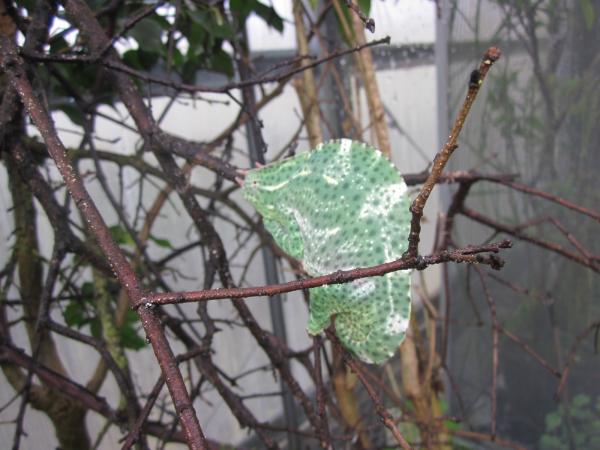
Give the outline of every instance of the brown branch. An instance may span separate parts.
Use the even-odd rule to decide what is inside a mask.
[[[562,376],[561,372],[554,368],[543,358],[530,346],[517,336],[500,326],[497,330],[518,345],[527,353],[533,358],[545,369],[552,375],[558,378]]]
[[[491,394],[491,416],[492,420],[491,427],[491,434],[493,440],[496,436],[497,414],[497,388],[498,368],[499,358],[498,354],[499,340],[499,328],[497,316],[496,304],[488,287],[483,271],[477,267],[475,267],[479,275],[483,289],[485,297],[489,306],[492,325],[492,371]]]
[[[588,216],[599,222],[600,222],[600,213],[576,204],[557,196],[538,189],[508,180],[505,181],[501,180],[489,180],[498,183],[527,194],[543,198],[544,199],[558,204],[564,207]]]
[[[357,376],[365,388],[375,407],[376,411],[384,425],[388,428],[396,440],[403,450],[411,450],[412,448],[398,429],[392,416],[384,406],[379,396],[364,374],[362,366],[359,362],[352,358],[348,351],[343,348],[338,338],[329,328],[326,332],[328,337],[336,347],[343,355],[345,361],[351,369]]]
[[[389,131],[386,120],[385,111],[376,75],[375,67],[370,49],[355,53],[355,58],[360,72],[366,97],[371,124],[372,128],[377,139],[378,147],[384,155],[391,159],[392,148],[389,135]],[[365,33],[361,26],[362,17],[355,15],[350,22],[356,43],[362,46],[366,41]],[[374,30],[374,21],[372,25]]]
[[[120,283],[126,290],[131,301],[138,304],[145,294],[134,272],[120,249],[113,239],[101,215],[86,189],[78,173],[70,162],[65,148],[58,136],[48,113],[35,94],[26,74],[24,63],[18,55],[15,45],[5,37],[0,37],[0,66],[8,76],[13,88],[17,91],[26,110],[45,141],[47,148],[64,180],[70,193],[86,222],[91,233],[104,253]],[[207,446],[181,374],[174,361],[174,357],[159,319],[149,308],[142,308],[137,312],[163,372],[189,445],[193,448],[205,449]]]
[[[556,243],[547,241],[524,233],[516,227],[512,227],[502,223],[493,220],[467,207],[463,207],[461,213],[467,217],[475,221],[485,225],[497,231],[511,235],[519,239],[533,244],[553,252],[557,253],[582,265],[589,268],[595,272],[600,273],[600,267],[589,259],[578,254],[565,249],[564,247]]]
[[[171,88],[179,92],[196,93],[200,92],[221,93],[228,93],[233,90],[269,83],[278,83],[288,79],[302,72],[316,67],[337,58],[360,51],[366,48],[384,44],[390,44],[390,36],[342,50],[338,50],[307,64],[301,65],[282,74],[261,77],[244,81],[230,83],[219,87],[196,84],[181,83],[177,81],[151,75],[129,67],[117,59],[110,59],[104,58],[100,62],[103,66],[114,71],[129,75],[143,81]],[[60,56],[50,55],[33,52],[22,52],[23,57],[34,61],[72,63],[92,63],[97,62],[97,56]]]
[[[164,378],[160,376],[149,395],[145,404],[138,416],[134,425],[127,435],[122,446],[122,450],[128,450],[135,444],[138,439],[142,429],[164,385]]]
[[[93,58],[99,59],[104,55],[112,48],[119,38],[123,37],[128,31],[145,18],[150,15],[166,2],[164,1],[158,1],[157,3],[150,5],[145,8],[143,8],[134,15],[127,20],[120,31],[114,35],[111,39],[103,48],[99,50],[98,54]]]
[[[517,443],[503,439],[500,439],[493,435],[485,433],[471,431],[465,430],[449,430],[449,432],[457,436],[463,437],[469,439],[481,441],[488,441],[505,448],[509,448],[515,450],[526,450],[525,447]]]
[[[98,413],[112,421],[117,421],[117,417],[115,411],[111,409],[106,400],[91,393],[84,387],[78,384],[58,373],[40,364],[24,353],[17,348],[4,343],[0,348],[0,360],[12,363],[23,368],[31,368],[32,372],[47,386],[57,390],[74,399],[88,409]]]
[[[346,6],[353,11],[363,24],[366,29],[373,33],[375,32],[375,21],[364,14],[358,5],[357,5],[351,0],[345,0]]]
[[[322,337],[318,336],[313,337],[314,359],[314,365],[317,407],[317,414],[320,421],[319,426],[316,431],[319,438],[319,443],[322,449],[327,450],[333,448],[330,439],[326,408],[326,397],[325,388],[323,384],[321,362]]]
[[[495,47],[490,47],[485,53],[478,70],[474,71],[471,75],[468,92],[450,133],[448,140],[440,152],[435,156],[430,174],[410,208],[412,214],[411,227],[408,240],[409,242],[407,254],[415,258],[418,254],[418,245],[420,240],[421,222],[424,207],[431,193],[450,157],[454,151],[458,146],[457,141],[464,124],[472,105],[489,70],[494,62],[498,60],[501,54],[500,50]]]
[[[421,270],[431,265],[443,263],[451,261],[460,263],[485,264],[489,265],[493,268],[501,267],[502,260],[492,255],[485,257],[479,254],[484,253],[497,253],[502,249],[511,248],[511,242],[507,240],[497,242],[480,246],[470,246],[460,249],[449,251],[443,251],[432,255],[416,258],[404,258],[372,267],[340,271],[326,275],[278,284],[257,287],[239,288],[223,288],[199,291],[158,293],[147,295],[140,304],[134,305],[137,309],[142,306],[150,307],[154,305],[177,303],[197,302],[220,299],[268,296],[331,284],[339,284],[366,277],[381,276],[394,271],[413,269]]]
[[[113,73],[111,77],[117,88],[121,99],[131,115],[147,145],[153,152],[166,175],[169,182],[176,190],[187,212],[191,218],[206,245],[210,264],[206,266],[213,271],[205,277],[209,287],[212,282],[215,269],[224,287],[231,287],[235,285],[229,269],[227,255],[220,237],[207,215],[191,192],[188,182],[171,154],[171,148],[165,139],[166,134],[157,129],[150,110],[146,106],[135,85],[129,77],[120,73]],[[288,384],[292,393],[302,405],[311,424],[315,425],[318,421],[310,400],[292,374],[285,356],[285,346],[276,338],[262,329],[243,300],[234,300],[234,305],[244,323],[279,371],[283,380]],[[92,48],[99,48],[104,45],[107,39],[102,28],[85,2],[77,0],[70,0],[64,3],[68,15],[77,25],[88,40]],[[144,298],[137,297],[137,304],[152,305]],[[119,61],[117,55],[113,52],[109,52],[106,58]],[[139,310],[148,310],[153,308],[139,308]],[[189,410],[193,415],[193,408]]]
[[[600,320],[596,320],[586,327],[576,338],[567,356],[565,365],[564,365],[561,378],[555,394],[555,399],[559,399],[564,389],[573,364],[575,361],[575,356],[580,345],[590,334],[593,330],[597,333],[600,328]]]

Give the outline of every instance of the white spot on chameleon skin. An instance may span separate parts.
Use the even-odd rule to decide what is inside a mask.
[[[359,217],[363,218],[375,216],[386,216],[392,211],[392,207],[402,201],[402,197],[407,190],[407,185],[403,182],[390,185],[374,191],[370,192],[363,204],[359,213]],[[374,206],[375,201],[379,201],[379,205]]]
[[[290,179],[282,181],[283,182],[273,185],[259,185],[258,188],[264,191],[271,192],[279,190],[285,187],[292,180],[299,177],[302,177],[310,175],[311,171],[307,169],[304,169],[295,175]]]
[[[330,237],[336,235],[341,229],[341,227],[337,227],[333,228],[324,230],[324,233],[325,237]]]
[[[341,139],[340,142],[340,151],[341,153],[345,153],[349,152],[352,145],[352,140],[348,139]]]
[[[396,334],[405,333],[408,328],[409,322],[408,318],[403,317],[398,312],[393,313],[387,318],[384,331],[387,334]]]
[[[265,191],[272,192],[280,189],[286,186],[289,182],[289,180],[286,180],[282,182],[275,185],[263,186],[262,185],[258,187],[260,189]]]
[[[339,183],[339,181],[330,176],[326,174],[323,174],[323,178],[328,184],[333,185],[338,185]]]
[[[353,292],[356,296],[360,298],[365,297],[373,293],[376,288],[376,284],[374,280],[368,279],[359,279],[355,280],[351,283],[355,288]]]
[[[364,362],[368,364],[372,364],[375,362],[364,352],[360,352],[359,355],[360,359]]]

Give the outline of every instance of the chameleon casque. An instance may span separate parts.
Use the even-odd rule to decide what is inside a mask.
[[[379,151],[362,143],[345,139],[321,143],[316,149],[256,169],[248,170],[243,185],[243,195],[263,217],[264,225],[281,248],[290,255],[302,261],[305,271],[312,276],[324,275],[337,271],[377,265],[399,259],[407,248],[407,238],[410,227],[409,199],[406,184],[390,161]],[[314,336],[328,327],[334,314],[336,332],[342,343],[353,353],[367,363],[382,363],[393,355],[405,336],[410,316],[410,271],[399,271],[376,277],[355,280],[349,283],[322,286],[310,289],[310,315],[307,331]]]

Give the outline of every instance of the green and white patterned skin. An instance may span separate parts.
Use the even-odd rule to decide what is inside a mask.
[[[345,139],[321,143],[317,148],[248,172],[244,181],[243,194],[262,216],[266,228],[285,252],[302,261],[305,271],[313,276],[324,275],[337,271],[377,265],[399,259],[406,250],[410,223],[409,201],[406,184],[390,161],[379,151],[362,143]],[[318,334],[328,327],[334,314],[336,332],[342,343],[354,354],[367,363],[382,363],[393,355],[405,336],[410,316],[410,271],[400,271],[377,277],[360,279],[344,284],[328,285],[310,289],[310,316],[307,329],[310,334]]]

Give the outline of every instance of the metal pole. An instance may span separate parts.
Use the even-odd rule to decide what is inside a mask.
[[[256,99],[253,86],[242,88],[243,104],[249,114],[253,116],[246,124],[247,141],[249,152],[249,158],[252,166],[265,163],[264,152],[266,148],[258,120],[254,115],[256,114]],[[278,294],[269,298],[269,307],[274,335],[287,345],[287,336],[282,301],[282,296]],[[285,422],[288,429],[298,429],[298,418],[293,397],[287,385],[280,379]],[[265,276],[267,284],[275,284],[280,283],[277,268],[277,262],[270,248],[265,247],[261,248]],[[300,450],[300,445],[298,434],[287,432],[288,448],[294,450]],[[250,78],[249,70],[244,61],[239,59],[238,64],[240,77],[242,81]]]

